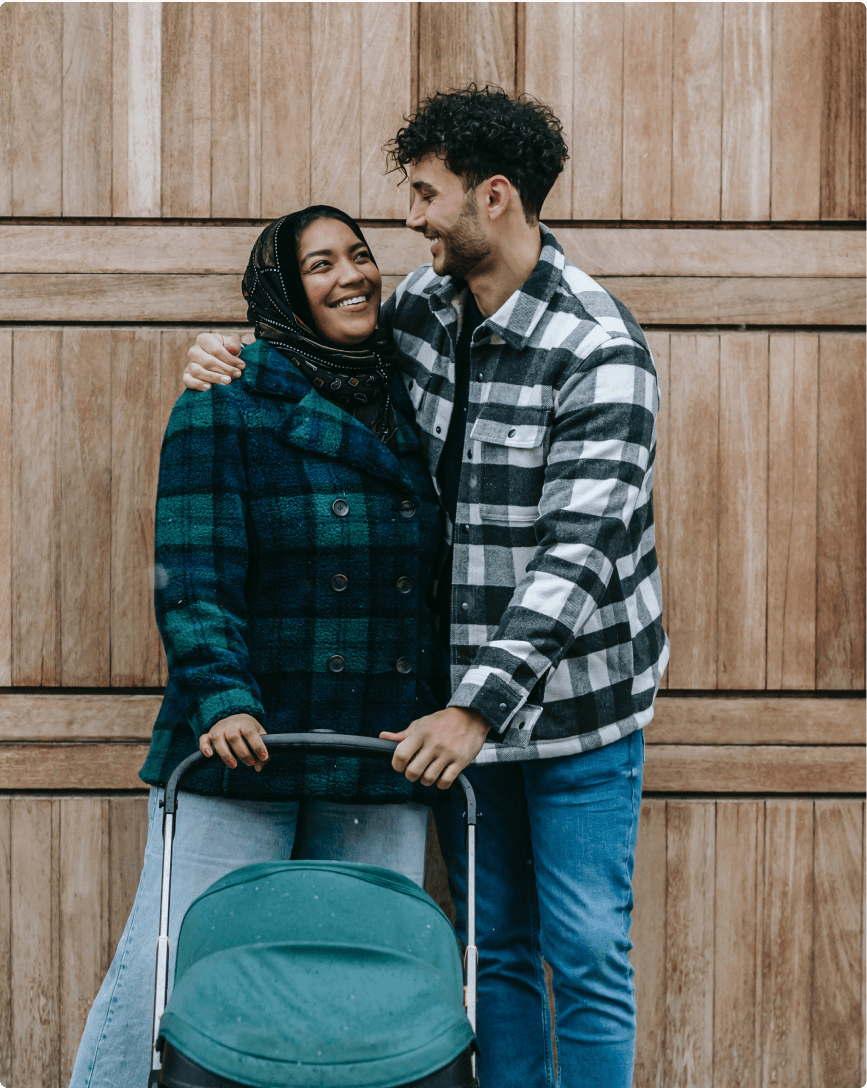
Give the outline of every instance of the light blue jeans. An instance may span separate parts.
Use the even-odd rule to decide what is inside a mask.
[[[206,797],[183,791],[179,796],[173,856],[170,927],[170,980],[174,969],[174,952],[181,922],[190,903],[220,877],[246,864],[294,858],[353,861],[383,866],[400,872],[422,885],[429,808],[419,804],[357,805],[323,801],[252,802]],[[163,792],[152,787],[149,802],[149,829],[142,874],[133,907],[112,963],[89,1014],[70,1082],[70,1088],[145,1088],[151,1063],[151,1033],[162,858],[162,811],[157,804]]]

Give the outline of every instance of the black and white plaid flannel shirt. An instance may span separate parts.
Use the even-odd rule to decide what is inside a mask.
[[[531,277],[473,334],[468,416],[454,534],[450,637],[452,705],[476,709],[493,727],[477,763],[567,755],[611,743],[647,724],[670,649],[661,624],[662,598],[655,546],[652,496],[659,386],[648,345],[635,319],[620,302],[568,261],[551,231],[541,226],[543,250]],[[436,473],[454,402],[455,351],[467,288],[424,265],[407,277],[383,308],[383,324],[394,336],[432,473]]]

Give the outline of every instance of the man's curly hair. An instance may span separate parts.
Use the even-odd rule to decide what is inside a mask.
[[[569,155],[562,133],[562,125],[549,107],[526,94],[513,98],[501,88],[489,85],[480,88],[472,82],[467,88],[436,93],[422,102],[414,115],[403,118],[407,123],[384,148],[392,166],[407,176],[406,166],[433,152],[442,157],[447,167],[471,189],[495,174],[502,174],[518,189],[526,220],[533,224],[538,218],[544,201]]]

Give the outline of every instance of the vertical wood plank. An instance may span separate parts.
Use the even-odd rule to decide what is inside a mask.
[[[102,981],[105,969],[109,914],[108,893],[108,799],[80,796],[60,798],[59,917],[60,1030],[60,1084],[68,1084],[88,1012]]]
[[[577,219],[617,220],[621,218],[623,135],[623,38],[624,4],[574,4],[573,97],[570,130],[581,140],[571,150],[572,216]],[[592,123],[584,123],[584,118],[592,118]]]
[[[66,686],[110,686],[110,624],[111,484],[111,329],[67,327],[63,332],[61,413],[61,682]]]
[[[64,216],[106,216],[111,214],[111,167],[112,151],[111,128],[112,73],[111,69],[112,11],[111,3],[63,3],[63,85],[62,207]]]
[[[653,492],[653,505],[656,548],[663,594],[663,629],[668,630],[668,619],[666,607],[668,585],[669,523],[669,449],[670,335],[665,332],[650,332],[645,335],[652,353],[660,390],[660,402],[656,430],[657,440]],[[662,678],[661,688],[668,688],[668,670]]]
[[[12,531],[11,522],[12,488],[12,329],[0,330],[0,513],[0,572],[0,686],[10,686],[12,682]]]
[[[13,684],[49,687],[61,683],[59,562],[60,554],[60,438],[61,332],[41,329],[19,329],[14,332],[12,380],[12,576],[13,598],[12,628]]]
[[[563,136],[570,149],[571,156],[546,199],[543,209],[543,219],[567,219],[572,217],[572,183],[573,163],[577,149],[571,149],[573,126],[572,118],[573,102],[574,54],[573,41],[576,4],[526,3],[524,14],[526,43],[524,68],[525,91],[550,106],[563,125]]]
[[[128,144],[127,190],[129,215],[147,217],[160,215],[161,159],[161,3],[131,2],[128,6],[128,73],[127,88]]]
[[[865,551],[865,410],[864,335],[825,334],[820,337],[818,420],[817,633],[817,687],[824,689],[864,688],[864,607],[865,587],[863,559]]]
[[[668,621],[672,652],[669,668],[669,686],[673,688],[713,688],[717,687],[718,598],[719,397],[719,337],[710,334],[691,335],[671,335],[670,374],[668,524]]]
[[[114,797],[108,801],[109,857],[108,908],[108,951],[109,958],[119,942],[136,894],[143,863],[148,827],[148,800],[146,796],[134,796]],[[107,960],[105,967],[106,971],[109,964]]]
[[[12,975],[11,999],[14,1045],[10,1085],[23,1085],[34,1088],[53,1088],[59,1082],[59,984],[58,906],[59,801],[16,797],[12,803],[11,852],[12,890]]]
[[[765,803],[764,940],[762,993],[762,1088],[810,1084],[810,1055],[811,975],[813,948],[813,804],[809,801],[787,801],[769,800]]]
[[[115,1],[112,5],[112,89],[111,112],[112,136],[112,216],[129,216],[129,95],[128,91],[129,73],[129,3]],[[176,8],[182,5],[169,5]]]
[[[448,3],[427,2],[419,4],[419,56],[418,61],[419,97],[420,101],[436,92],[463,87],[466,82],[467,28],[467,6],[464,2]]]
[[[175,217],[209,217],[211,206],[211,6],[207,3],[167,3],[162,5],[162,130],[161,195],[163,215]],[[275,154],[282,141],[276,140]],[[272,81],[282,86],[283,79]]]
[[[466,25],[467,45],[465,82],[475,81],[478,85],[493,84],[503,88],[509,94],[515,93],[516,56],[516,4],[501,2],[466,3]]]
[[[62,37],[63,5],[59,3],[22,3],[15,6],[13,22],[12,78],[13,174],[12,215],[57,216],[62,214],[62,189],[61,174],[62,152]]]
[[[278,4],[267,3],[262,6],[262,64],[264,73],[281,70],[281,79],[265,79],[262,88],[262,132],[273,136],[262,145],[262,217],[274,218],[312,204],[311,189],[311,5],[307,3]],[[284,58],[292,55],[292,65],[284,66]]]
[[[252,219],[261,216],[262,98],[263,73],[262,68],[262,2],[253,2],[245,4],[249,25],[248,60],[249,74],[248,126],[247,154],[248,166],[248,208],[247,213]],[[270,132],[267,141],[270,143]]]
[[[819,801],[815,802],[814,938],[812,1024],[812,1072],[814,1085],[837,1085],[841,1088],[860,1088],[861,983],[862,839],[862,803],[854,800]]]
[[[865,215],[865,11],[862,3],[829,3],[821,5],[823,69],[821,147],[821,218],[826,219],[863,219]]]
[[[152,591],[154,511],[160,447],[160,335],[158,330],[118,330],[113,332],[112,389],[112,520],[111,543],[111,684],[116,687],[155,686],[159,684],[159,637],[153,614]]]
[[[819,219],[822,101],[822,5],[815,3],[784,3],[773,5],[772,123],[771,128],[771,219],[787,221]]]
[[[623,114],[623,203],[622,214],[624,219],[670,219],[671,213],[672,135],[672,49],[673,5],[668,3],[631,3],[624,7]]]
[[[678,3],[674,5],[673,30],[672,151],[672,218],[682,220],[716,220],[720,218],[722,98],[722,3]]]
[[[726,334],[720,338],[719,585],[719,645],[718,688],[760,689],[765,687],[767,600],[767,534],[768,334],[736,334]]]
[[[12,213],[12,160],[13,156],[12,123],[12,80],[7,78],[0,81],[0,215],[9,217]],[[13,4],[5,3],[0,8],[0,70],[9,73],[12,69],[13,47]]]
[[[12,995],[12,899],[11,844],[11,800],[3,797],[0,801],[0,986],[7,995]],[[0,1002],[0,1083],[11,1084],[13,1048],[12,1002],[8,999]]]
[[[316,202],[335,206],[356,217],[360,214],[361,166],[361,13],[358,5],[316,4],[311,10],[312,93],[311,128],[313,135],[311,154],[311,191]],[[340,148],[339,168],[335,164],[334,148]],[[329,133],[329,140],[318,140],[315,133]]]
[[[249,213],[250,196],[248,163],[250,96],[249,50],[250,46],[249,4],[213,3],[212,8],[212,64],[214,73],[211,83],[211,214],[215,217],[246,217]]]
[[[663,1088],[663,1063],[660,1057],[665,1053],[666,953],[666,801],[659,799],[642,801],[636,852],[633,885],[634,903],[631,934],[634,945],[631,956],[635,971],[635,985],[637,1013],[636,1054],[634,1088]]]
[[[401,218],[405,216],[408,198],[405,186],[398,190],[399,172],[385,174],[386,162],[382,149],[383,144],[397,133],[412,106],[411,97],[412,70],[414,58],[411,47],[411,6],[403,3],[381,3],[361,6],[361,98],[367,104],[361,114],[361,215],[366,218]]]
[[[665,1083],[684,1088],[705,1088],[713,1082],[714,906],[715,892],[715,806],[713,802],[669,801],[667,807],[667,907]]]
[[[768,491],[768,597],[767,688],[772,689],[809,689],[815,686],[816,612],[816,557],[818,337],[807,334],[782,334],[770,336]]]
[[[766,220],[770,213],[771,17],[770,4],[757,2],[738,3],[724,4],[723,134],[722,159],[722,220]]]
[[[763,922],[764,806],[763,802],[719,801],[717,805],[716,828],[716,904],[714,951],[714,1088],[759,1088],[761,1075],[762,957],[763,941],[762,926]]]

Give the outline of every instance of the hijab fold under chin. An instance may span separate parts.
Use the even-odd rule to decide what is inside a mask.
[[[396,447],[396,423],[389,393],[392,361],[392,352],[387,338],[377,332],[361,344],[349,348],[330,344],[318,335],[302,281],[297,254],[296,225],[301,216],[334,219],[346,224],[361,241],[367,244],[357,223],[341,210],[327,206],[313,206],[270,223],[256,241],[242,283],[242,290],[248,306],[247,318],[255,327],[255,337],[264,340],[278,350],[304,374],[319,393],[352,415],[392,449]]]

